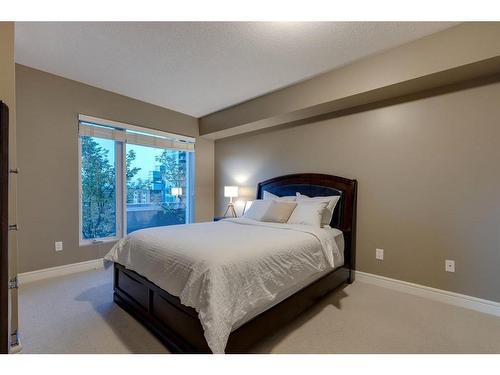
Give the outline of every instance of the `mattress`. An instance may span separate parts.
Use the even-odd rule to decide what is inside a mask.
[[[316,228],[304,225],[269,223],[240,218],[210,223],[201,223],[144,229],[130,234],[118,242],[104,258],[109,261],[116,262],[138,273],[169,293],[180,298],[181,303],[196,310],[208,345],[214,353],[223,353],[230,332],[322,276],[343,264],[343,237],[341,231],[331,228]]]

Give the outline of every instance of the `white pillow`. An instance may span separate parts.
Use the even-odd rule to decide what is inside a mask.
[[[321,227],[323,214],[327,207],[327,202],[316,201],[312,200],[307,201],[303,200],[301,201],[297,201],[297,205],[295,209],[288,220],[287,224],[297,224],[308,225],[316,227]]]
[[[327,206],[323,214],[321,222],[322,225],[329,225],[331,222],[333,216],[334,210],[341,196],[336,196],[314,197],[310,197],[301,194],[297,192],[297,202],[302,201],[307,201],[326,202]]]
[[[277,196],[274,194],[267,191],[263,191],[263,199],[266,200],[286,201],[294,201],[296,200],[296,196],[285,196],[281,197]]]
[[[249,208],[247,209],[243,215],[244,219],[245,218],[261,221],[262,219],[273,202],[272,200],[253,200]]]
[[[286,223],[297,205],[297,203],[293,202],[277,201],[271,200],[272,203],[267,210],[261,220],[262,221],[267,222]]]

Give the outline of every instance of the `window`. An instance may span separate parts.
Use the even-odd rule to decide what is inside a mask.
[[[136,230],[152,227],[192,222],[194,194],[194,139],[155,131],[150,131],[137,127],[80,115],[79,120],[80,186],[80,243],[84,244],[117,239]]]

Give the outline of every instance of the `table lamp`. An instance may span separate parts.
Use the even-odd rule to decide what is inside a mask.
[[[182,188],[180,187],[175,187],[171,188],[171,195],[178,197],[178,196],[182,196]]]
[[[225,216],[226,218],[229,211],[232,217],[237,217],[233,202],[233,198],[238,197],[238,186],[224,186],[224,196],[230,198],[230,201],[228,205],[224,214],[224,218]]]

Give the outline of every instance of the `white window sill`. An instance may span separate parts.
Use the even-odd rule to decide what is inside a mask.
[[[119,240],[121,238],[115,237],[114,237],[112,238],[101,239],[95,240],[88,240],[80,241],[79,244],[80,247],[92,246],[93,245],[98,245],[102,244],[115,242]]]

